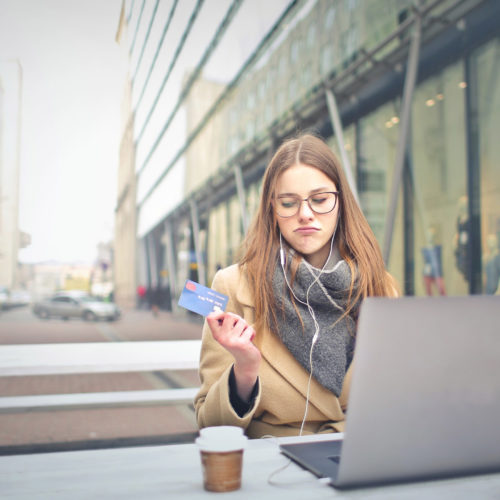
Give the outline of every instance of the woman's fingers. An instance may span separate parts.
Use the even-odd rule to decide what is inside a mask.
[[[255,330],[241,317],[233,313],[210,313],[206,318],[215,339],[222,345],[229,348],[252,341],[255,336]]]
[[[249,342],[253,341],[253,340],[255,336],[255,331],[252,327],[248,326],[242,332],[240,336],[240,338],[244,341],[249,341]]]
[[[222,311],[217,311],[209,314],[206,318],[207,322],[209,325],[211,329],[217,325],[221,325],[223,320],[226,314]]]

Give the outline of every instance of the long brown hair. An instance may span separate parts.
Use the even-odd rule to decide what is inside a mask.
[[[369,296],[394,296],[396,288],[395,281],[386,271],[379,245],[351,190],[339,161],[323,140],[311,134],[305,134],[298,137],[287,140],[280,146],[269,163],[264,176],[259,208],[243,244],[244,253],[239,265],[246,265],[247,275],[254,299],[257,332],[264,326],[269,326],[270,314],[275,317],[276,303],[272,286],[272,277],[274,273],[279,249],[279,230],[273,206],[278,176],[289,167],[300,164],[316,168],[326,174],[335,184],[339,193],[339,220],[336,235],[340,254],[350,267],[352,279],[349,292],[350,304],[347,313],[359,300]]]

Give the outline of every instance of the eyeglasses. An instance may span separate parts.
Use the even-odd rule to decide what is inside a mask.
[[[291,195],[279,196],[276,198],[275,209],[278,216],[286,218],[294,216],[298,213],[303,202],[307,201],[308,205],[312,211],[318,214],[325,214],[333,211],[337,203],[339,192],[335,191],[333,192],[324,192],[312,194],[308,197],[303,199],[297,196],[289,196]]]

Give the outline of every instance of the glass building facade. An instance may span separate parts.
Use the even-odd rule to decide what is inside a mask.
[[[149,274],[144,272],[138,279],[146,281],[163,270],[165,285],[178,291],[187,277],[209,284],[217,268],[234,263],[248,223],[257,208],[263,170],[282,138],[309,128],[321,134],[338,154],[342,147],[351,166],[360,204],[383,250],[386,242],[393,184],[398,181],[397,158],[404,123],[408,132],[397,200],[394,211],[387,265],[407,295],[461,295],[475,293],[499,293],[500,177],[498,129],[500,125],[500,23],[500,3],[493,1],[463,1],[422,2],[420,14],[421,26],[416,81],[410,97],[409,115],[403,115],[404,86],[411,64],[410,49],[418,25],[411,1],[391,0],[319,0],[308,4],[266,52],[258,65],[249,71],[190,147],[193,157],[201,158],[209,137],[214,159],[210,168],[202,169],[186,155],[184,201],[163,213],[155,227],[138,238]],[[324,95],[328,88],[334,92],[343,128],[343,143],[339,142]],[[193,95],[186,102],[188,113],[198,105]]]

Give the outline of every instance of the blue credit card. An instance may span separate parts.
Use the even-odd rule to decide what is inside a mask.
[[[224,311],[228,301],[228,296],[227,296],[193,281],[187,280],[180,297],[178,305],[191,311],[206,317],[209,313],[220,310]]]

